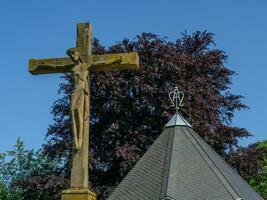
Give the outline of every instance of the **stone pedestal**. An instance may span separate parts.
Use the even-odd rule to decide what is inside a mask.
[[[96,194],[86,189],[68,189],[70,190],[66,190],[62,192],[62,195],[61,200],[96,200]]]

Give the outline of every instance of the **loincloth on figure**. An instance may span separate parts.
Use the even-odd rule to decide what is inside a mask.
[[[87,103],[84,101],[88,101],[88,100],[89,92],[87,88],[80,88],[82,89],[73,90],[70,95],[71,95],[71,109],[72,111],[76,111],[79,110],[84,112],[83,117],[84,121],[86,121],[89,117],[89,111],[86,105],[87,105],[88,102]]]

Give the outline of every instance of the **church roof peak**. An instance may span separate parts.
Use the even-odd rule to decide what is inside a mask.
[[[173,115],[173,116],[165,126],[166,129],[166,127],[177,126],[187,126],[192,128],[192,125],[186,120],[177,112],[177,113]]]

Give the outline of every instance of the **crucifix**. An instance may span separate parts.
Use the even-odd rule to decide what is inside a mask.
[[[88,183],[89,135],[89,121],[90,115],[89,110],[90,106],[90,72],[127,70],[132,69],[139,69],[139,58],[137,52],[116,54],[92,55],[92,26],[88,23],[81,23],[77,25],[77,33],[76,48],[70,48],[67,52],[68,57],[60,58],[36,59],[29,59],[29,72],[34,75],[40,74],[61,73],[71,72],[73,83],[73,89],[70,95],[71,103],[71,119],[73,142],[73,154],[71,170],[71,174],[70,189],[62,193],[62,199],[66,200],[70,200],[77,197],[83,199],[95,199],[94,194],[89,191]],[[91,193],[92,198],[87,196]]]

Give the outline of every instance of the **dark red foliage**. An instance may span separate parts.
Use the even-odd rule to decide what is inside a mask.
[[[26,200],[32,200],[36,199],[45,200],[45,199],[54,200],[61,199],[61,192],[62,188],[67,188],[68,186],[68,181],[67,181],[65,176],[56,172],[50,171],[45,174],[42,172],[36,173],[38,172],[31,174],[31,175],[25,183],[17,183],[19,184],[18,188],[22,188],[27,192],[23,192],[22,198]]]
[[[230,151],[226,158],[227,162],[231,164],[244,179],[248,181],[257,176],[264,166],[264,162],[266,158],[267,152],[267,148],[262,148],[258,146],[258,142],[254,144],[250,145],[247,147],[242,147],[236,150]]]
[[[238,138],[247,137],[251,134],[245,129],[230,126],[234,111],[246,108],[240,101],[242,96],[232,94],[229,89],[234,72],[224,65],[228,58],[223,51],[214,48],[213,34],[206,32],[196,32],[191,35],[185,34],[175,42],[170,42],[151,33],[144,33],[140,35],[133,41],[126,39],[108,49],[103,48],[96,39],[94,43],[94,54],[125,52],[135,51],[139,53],[140,59],[140,71],[127,71],[104,73],[92,73],[91,78],[91,110],[90,131],[91,181],[93,189],[98,193],[98,199],[104,199],[108,194],[120,181],[159,135],[174,111],[169,105],[168,94],[176,84],[185,94],[184,106],[181,110],[182,114],[187,118],[201,136],[218,152],[223,156],[228,149],[238,146]],[[69,101],[68,96],[72,85],[68,82],[70,77],[66,75],[63,79],[68,81],[60,85],[60,90],[65,95],[54,104],[52,113],[55,123],[48,128],[47,143],[43,146],[48,155],[54,158],[65,161],[63,172],[67,181],[69,174],[69,161],[71,154],[71,139],[69,113]]]

